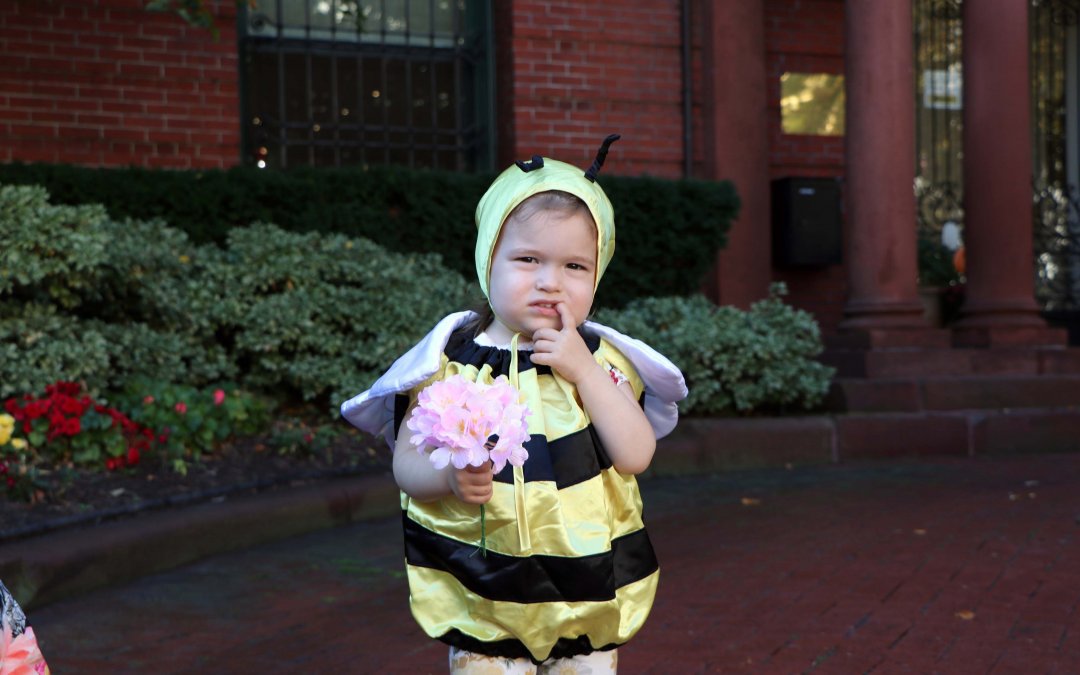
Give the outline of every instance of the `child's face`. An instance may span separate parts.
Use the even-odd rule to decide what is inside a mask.
[[[562,322],[555,303],[564,302],[578,326],[585,321],[592,306],[596,268],[596,229],[588,213],[580,210],[569,214],[559,211],[538,211],[525,221],[512,220],[505,223],[492,257],[489,281],[489,300],[496,318],[486,332],[496,343],[507,344],[515,332],[530,340],[539,328],[562,329]]]

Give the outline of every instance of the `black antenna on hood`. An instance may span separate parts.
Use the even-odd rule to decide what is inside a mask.
[[[611,134],[604,139],[594,161],[588,170],[583,175],[591,182],[595,182],[597,174],[604,163],[609,150],[610,145],[621,138],[621,134]]]
[[[539,169],[544,166],[544,159],[539,155],[533,155],[531,161],[527,162],[522,160],[516,160],[515,163],[522,171],[527,173],[531,171]]]

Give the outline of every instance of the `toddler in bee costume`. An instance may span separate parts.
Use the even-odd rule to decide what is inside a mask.
[[[675,428],[678,402],[688,394],[682,375],[672,363],[644,343],[587,320],[596,288],[615,250],[613,206],[594,179],[615,136],[607,138],[589,171],[539,156],[506,169],[492,184],[477,206],[476,270],[490,309],[488,313],[459,312],[446,317],[367,391],[342,404],[343,417],[363,430],[384,435],[394,448],[394,477],[402,491],[405,550],[412,613],[427,634],[450,645],[450,672],[615,672],[617,647],[632,638],[646,621],[655,595],[660,570],[642,520],[642,503],[635,475],[649,467],[657,440]],[[485,384],[506,375],[529,406],[527,460],[520,468],[508,464],[495,476],[490,466],[438,469],[410,444],[406,423],[420,391],[433,382],[457,374]],[[479,556],[480,505],[485,504],[487,553]]]

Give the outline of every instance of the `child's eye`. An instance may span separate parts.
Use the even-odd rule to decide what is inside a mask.
[[[577,270],[581,270],[583,271],[587,269],[584,266],[577,263],[569,263],[568,266],[570,269]]]
[[[522,256],[515,259],[519,261],[527,263],[531,263],[536,262],[536,258],[529,256]]]

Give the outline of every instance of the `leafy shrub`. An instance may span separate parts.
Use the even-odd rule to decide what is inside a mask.
[[[86,381],[95,392],[120,386],[128,376],[209,382],[233,376],[235,369],[215,338],[210,322],[191,320],[206,313],[194,305],[198,281],[191,269],[221,253],[214,247],[194,247],[183,233],[160,223],[112,222],[100,207],[51,205],[46,192],[36,187],[0,186],[0,279],[0,299],[7,310],[0,317],[0,397],[42,390],[50,383],[64,379]]]
[[[102,206],[56,206],[48,203],[48,193],[39,187],[0,186],[0,256],[0,294],[12,294],[24,301],[52,302],[69,309],[79,304],[78,292],[93,289],[95,279],[94,271],[107,257],[107,236],[94,226],[107,218]]]
[[[634,178],[606,176],[599,181],[615,207],[617,239],[615,255],[599,286],[596,298],[596,307],[616,308],[624,306],[633,299],[658,296],[687,296],[698,292],[704,275],[715,262],[716,251],[726,246],[728,229],[739,208],[739,200],[731,184],[726,182],[674,181],[645,177]]]
[[[270,431],[267,444],[281,456],[290,455],[306,457],[312,457],[326,451],[346,434],[353,434],[348,428],[344,430],[340,424],[311,424],[295,417],[276,420]]]
[[[269,423],[272,404],[266,398],[253,395],[229,385],[205,388],[150,381],[134,381],[128,383],[127,390],[118,396],[119,405],[129,411],[133,420],[152,430],[158,449],[175,470],[185,474],[187,462],[218,450],[223,443],[239,435],[249,435],[259,432]]]
[[[465,306],[471,290],[463,278],[443,267],[436,255],[391,253],[366,240],[313,233],[291,233],[266,223],[232,231],[223,249],[213,245],[194,246],[183,233],[160,222],[112,222],[100,208],[53,206],[40,188],[0,187],[0,239],[10,244],[0,259],[0,299],[10,310],[0,317],[0,397],[36,391],[61,378],[85,382],[92,392],[117,391],[136,379],[201,386],[233,379],[249,390],[261,388],[281,398],[327,399],[355,394],[447,312]],[[40,239],[39,230],[56,233],[53,242]]]
[[[109,323],[65,313],[50,305],[10,303],[13,314],[0,318],[0,398],[41,390],[49,383],[66,379],[83,382],[95,393],[120,389],[128,379],[140,378],[205,384],[234,376],[236,369],[222,347],[181,334],[154,330],[141,323]]]
[[[941,243],[940,235],[927,228],[920,227],[917,236],[917,256],[919,283],[924,286],[947,287],[962,282],[961,276],[954,264],[954,252],[949,249]]]
[[[775,285],[769,298],[756,303],[746,312],[727,306],[718,308],[702,296],[639,299],[622,310],[598,312],[596,320],[633,336],[646,338],[648,343],[673,361],[683,372],[689,388],[689,398],[679,405],[683,412],[704,415],[739,413],[744,414],[814,409],[823,399],[834,371],[814,360],[822,350],[819,328],[810,314],[786,305],[780,297],[787,291],[782,285]]]
[[[443,315],[464,305],[472,291],[463,278],[443,267],[438,256],[393,254],[368,241],[339,235],[287,232],[271,225],[260,224],[231,231],[224,259],[208,272],[205,286],[214,296],[215,307],[210,314],[243,371],[246,385],[271,389],[286,385],[309,401],[330,394],[335,401],[366,388],[394,359],[409,348]]]
[[[43,390],[50,383],[63,379],[97,382],[106,380],[110,362],[110,349],[106,339],[95,327],[86,325],[77,318],[59,311],[56,306],[31,303],[20,305],[0,296],[0,300],[5,306],[4,316],[0,316],[0,398]]]
[[[370,239],[386,249],[405,253],[440,252],[445,265],[471,280],[473,275],[474,210],[479,199],[492,180],[493,175],[413,170],[400,167],[352,168],[298,168],[284,173],[239,167],[224,171],[164,171],[135,168],[101,169],[62,165],[12,163],[0,166],[0,183],[45,185],[58,203],[68,204],[101,203],[114,218],[163,219],[192,238],[194,244],[225,243],[230,230],[257,222],[271,222],[288,231],[334,233]],[[730,181],[677,181],[602,174],[599,180],[614,204],[619,243],[617,254],[597,297],[599,305],[620,306],[638,296],[693,294],[721,246],[740,204]]]

